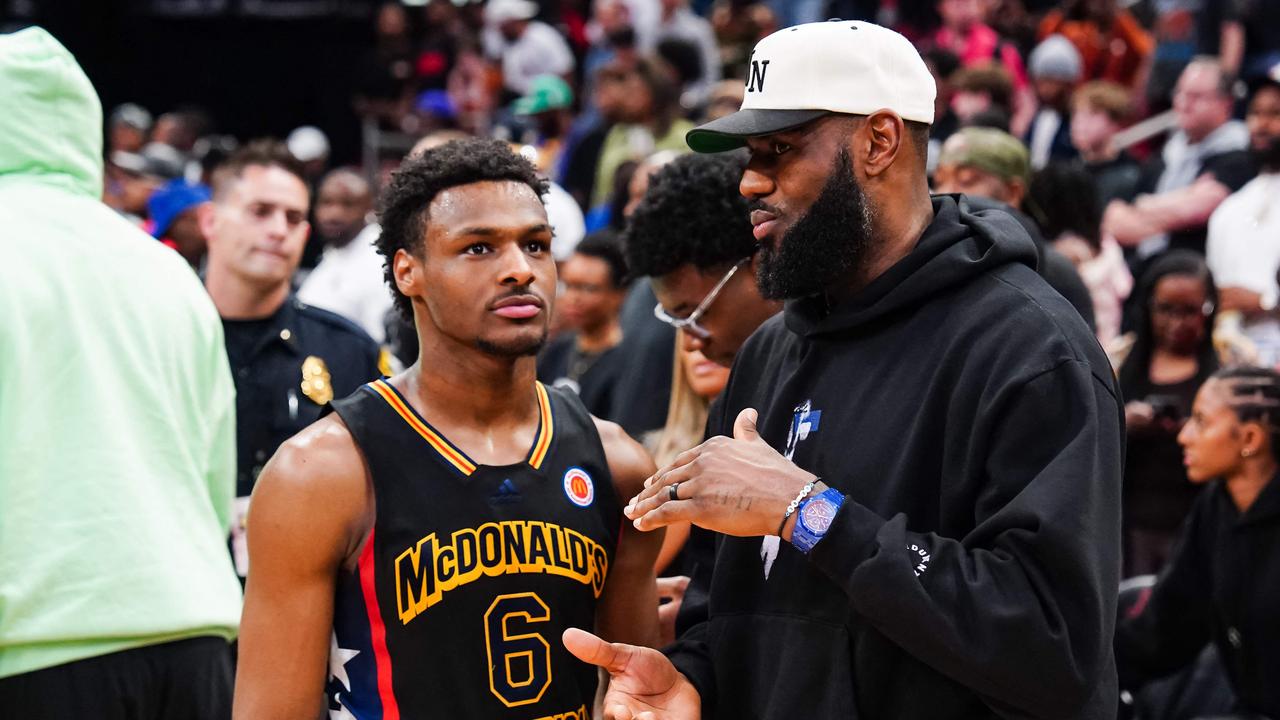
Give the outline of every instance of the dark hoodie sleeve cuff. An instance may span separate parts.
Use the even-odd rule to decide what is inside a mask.
[[[694,686],[700,697],[702,716],[707,717],[714,717],[715,695],[715,675],[707,638],[709,633],[709,623],[705,621],[692,627],[673,644],[663,650],[673,664]]]
[[[825,536],[814,547],[809,556],[810,562],[849,592],[855,570],[864,562],[876,554],[878,548],[877,535],[886,521],[868,508],[847,497],[834,518]]]

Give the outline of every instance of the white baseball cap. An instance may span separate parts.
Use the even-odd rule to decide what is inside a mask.
[[[867,115],[882,110],[891,110],[906,120],[932,124],[937,84],[917,50],[905,37],[887,28],[867,22],[834,20],[789,27],[767,36],[756,45],[750,59],[744,100],[739,111],[693,129],[686,134],[687,144],[697,152],[719,152],[744,146],[746,138],[791,129],[829,113]]]
[[[485,19],[487,23],[496,24],[513,20],[531,20],[538,14],[539,7],[537,3],[532,0],[491,0],[485,9]]]

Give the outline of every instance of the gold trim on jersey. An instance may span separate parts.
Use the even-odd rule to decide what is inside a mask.
[[[609,565],[608,554],[604,548],[589,537],[571,529],[540,521],[501,521],[459,530],[442,540],[433,532],[397,556],[395,567],[397,611],[402,624],[406,624],[442,599],[446,592],[487,577],[522,573],[558,575],[590,586],[596,598],[601,595]]]
[[[386,380],[377,380],[367,385],[385,400],[391,408],[443,458],[465,476],[471,476],[479,466],[428,424]],[[554,433],[554,422],[548,393],[542,383],[536,381],[535,386],[539,409],[539,427],[526,462],[536,469],[540,469],[548,454]]]
[[[530,465],[536,469],[540,468],[548,453],[550,447],[554,429],[549,397],[545,388],[541,382],[536,382],[536,388],[540,413],[540,422],[539,431],[528,461]]]

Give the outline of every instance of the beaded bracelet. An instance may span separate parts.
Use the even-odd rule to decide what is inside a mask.
[[[806,484],[795,498],[791,501],[786,510],[778,529],[777,535],[781,537],[787,520],[793,515],[801,503],[812,491],[819,481],[818,477]]]

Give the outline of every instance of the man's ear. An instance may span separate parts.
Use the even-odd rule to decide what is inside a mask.
[[[1014,208],[1020,209],[1026,194],[1027,188],[1026,182],[1021,178],[1014,177],[1006,181],[1007,193],[1006,203],[1010,206]]]
[[[1259,422],[1251,421],[1242,424],[1240,437],[1241,451],[1246,457],[1257,457],[1270,452],[1269,443],[1269,434],[1266,428]]]
[[[421,294],[422,280],[419,261],[403,248],[397,250],[392,261],[392,272],[397,287],[401,293],[409,297],[413,297]]]
[[[904,148],[906,131],[904,122],[897,114],[887,111],[880,111],[867,116],[863,125],[866,138],[862,144],[865,149],[863,157],[863,170],[868,177],[877,177],[891,167]]]
[[[211,202],[204,202],[196,207],[196,218],[199,229],[201,233],[209,244],[216,242],[216,234],[217,220],[216,216],[217,210],[215,203]]]

